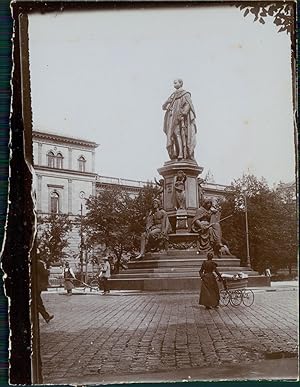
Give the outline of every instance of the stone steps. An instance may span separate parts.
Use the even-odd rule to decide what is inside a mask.
[[[188,291],[199,291],[201,283],[199,276],[192,277],[162,278],[135,278],[119,279],[113,278],[109,280],[109,285],[112,290],[128,290],[151,291],[179,291],[183,292]],[[248,278],[248,287],[270,286],[270,278],[263,276],[252,276]]]
[[[164,261],[175,262],[182,261],[186,262],[187,261],[192,261],[203,262],[207,259],[198,255],[192,256],[193,255],[183,256],[177,256],[175,257],[164,255],[160,256],[156,256],[146,257],[140,260],[133,260],[129,262],[130,265],[134,265],[135,263],[144,262],[157,262]],[[228,265],[232,264],[236,265],[236,264],[240,265],[240,259],[235,257],[231,257],[233,258],[218,258],[213,260],[218,264],[223,262],[224,263]]]
[[[199,278],[199,274],[198,271],[185,271],[185,272],[181,274],[178,272],[157,272],[155,273],[151,272],[137,273],[125,273],[115,274],[112,278],[118,279],[127,278],[125,279],[142,278],[170,278],[195,277]],[[244,271],[242,272],[246,274],[250,277],[251,276],[255,276],[259,273],[252,271],[254,272],[248,271]],[[227,269],[225,273],[230,274],[237,273],[237,271],[235,271],[230,273]],[[225,272],[220,270],[220,272]]]
[[[121,275],[133,274],[140,273],[138,274],[149,273],[176,273],[174,272],[180,273],[192,271],[198,273],[200,268],[198,265],[194,267],[168,267],[152,268],[148,268],[130,269],[124,270],[119,273]],[[252,270],[247,267],[238,267],[238,268],[235,266],[231,267],[227,266],[223,269],[222,267],[222,269],[218,266],[221,272],[225,272],[225,268],[227,273],[228,272],[234,272],[232,273],[241,272],[252,272]]]
[[[204,261],[203,259],[192,259],[186,258],[188,259],[170,259],[150,260],[145,260],[133,262],[129,262],[128,269],[142,269],[146,268],[149,269],[153,268],[174,267],[198,267],[199,269]],[[216,261],[219,267],[240,267],[240,259],[235,259],[233,260],[224,261],[220,260]]]
[[[156,291],[173,290],[177,291],[194,290],[198,290],[200,286],[199,270],[202,264],[207,258],[203,255],[197,255],[196,250],[169,250],[168,252],[147,254],[142,260],[129,262],[127,270],[121,271],[118,275],[113,275],[110,281],[111,289]],[[219,272],[231,274],[241,272],[248,274],[248,282],[249,286],[267,286],[268,278],[259,275],[249,267],[240,266],[240,259],[233,256],[220,257],[213,260],[218,264]]]

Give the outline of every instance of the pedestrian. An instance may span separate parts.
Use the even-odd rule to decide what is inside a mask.
[[[65,262],[65,267],[63,271],[64,283],[64,287],[66,291],[67,289],[67,295],[71,296],[72,294],[72,290],[74,287],[73,281],[75,278],[74,272],[73,271],[71,267],[70,269],[69,262]]]
[[[37,309],[47,323],[49,323],[54,317],[54,315],[50,315],[46,310],[41,296],[42,291],[46,291],[48,290],[49,282],[49,271],[46,267],[46,266],[45,262],[38,258],[37,263]]]
[[[101,277],[103,285],[103,292],[102,294],[104,295],[108,293],[110,293],[109,285],[109,281],[107,280],[110,278],[111,274],[111,270],[108,256],[104,258],[104,263],[102,269],[102,273]]]
[[[271,277],[271,270],[268,268],[266,268],[265,271],[265,276],[270,277]]]
[[[203,262],[203,263],[199,272],[201,279],[201,288],[200,295],[199,304],[205,306],[206,309],[210,309],[211,307],[216,308],[219,306],[219,302],[220,298],[219,288],[218,284],[216,280],[215,274],[218,276],[220,281],[223,281],[221,275],[217,269],[217,264],[213,260],[213,253],[209,252],[207,255],[207,260]]]

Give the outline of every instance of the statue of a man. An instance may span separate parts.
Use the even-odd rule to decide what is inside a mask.
[[[183,82],[180,78],[173,81],[175,90],[161,108],[166,111],[164,119],[164,131],[167,137],[167,145],[166,147],[171,160],[175,159],[179,160],[184,159],[190,159],[194,160],[194,151],[196,143],[196,130],[197,132],[195,121],[196,116],[192,101],[190,92],[183,90]]]
[[[146,221],[146,228],[145,232],[141,235],[141,243],[140,254],[134,259],[138,260],[143,258],[145,254],[147,247],[149,243],[155,244],[157,248],[159,244],[163,244],[163,248],[167,251],[168,239],[168,235],[171,231],[171,226],[166,211],[161,208],[160,200],[154,198],[153,203],[153,209],[149,214]]]

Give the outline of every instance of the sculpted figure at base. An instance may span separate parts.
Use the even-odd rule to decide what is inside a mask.
[[[199,236],[197,242],[197,253],[201,254],[213,251],[217,256],[220,256],[220,250],[223,245],[222,242],[222,236],[220,224],[220,217],[221,213],[216,202],[211,199],[205,198],[203,202],[202,206],[197,210],[195,216],[192,221],[192,225],[191,227],[192,231],[198,233]]]
[[[164,131],[167,137],[167,143],[166,147],[171,160],[176,159],[190,159],[194,160],[194,151],[196,143],[196,130],[197,132],[195,121],[196,116],[192,101],[190,92],[183,90],[183,81],[180,79],[175,79],[174,84],[175,92],[171,94],[167,101],[163,104],[162,108],[166,111],[164,119]]]
[[[186,207],[185,185],[186,177],[185,173],[181,170],[177,172],[177,176],[176,176],[174,185],[175,195],[175,208],[178,209],[185,209]]]
[[[158,182],[156,178],[154,178],[155,183],[158,189],[158,191],[156,197],[156,198],[160,200],[161,205],[163,205],[164,186],[164,179],[159,179],[159,181]]]
[[[165,251],[168,247],[168,235],[171,231],[171,227],[166,211],[161,208],[161,202],[157,199],[153,199],[153,209],[148,216],[146,222],[146,231],[142,234],[141,239],[141,243],[140,254],[134,259],[142,259],[144,256],[147,248],[151,246],[158,248],[162,247]]]
[[[201,207],[204,199],[204,190],[202,186],[202,185],[205,181],[205,180],[199,177],[197,178],[198,192],[198,203],[199,207]]]

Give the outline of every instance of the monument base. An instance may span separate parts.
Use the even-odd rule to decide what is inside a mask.
[[[166,253],[147,253],[144,259],[137,261],[129,262],[128,269],[120,272],[120,274],[113,275],[110,281],[110,285],[111,289],[148,291],[197,291],[200,289],[200,283],[199,270],[202,264],[207,258],[203,255],[197,255],[195,249],[180,250],[176,249],[171,249]],[[231,256],[225,256],[213,259],[218,265],[218,270],[222,273],[233,274],[242,272],[248,275],[248,287],[261,286],[270,286],[270,278],[265,276],[261,276],[250,268],[241,265],[240,261],[237,257]]]
[[[184,159],[182,160],[173,160],[165,162],[164,166],[158,169],[159,174],[163,176],[164,178],[163,208],[167,213],[174,233],[178,233],[180,234],[188,232],[191,227],[191,222],[199,206],[199,197],[197,177],[204,170],[193,160]],[[177,208],[175,185],[177,174],[181,171],[186,175],[184,194],[185,199],[182,208]]]

